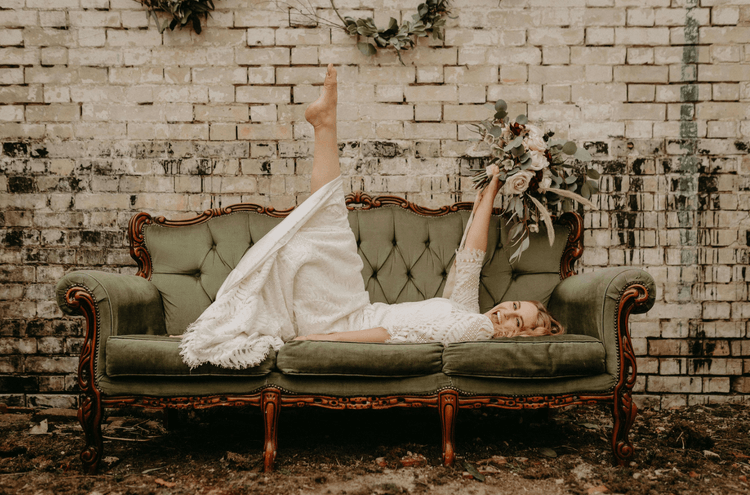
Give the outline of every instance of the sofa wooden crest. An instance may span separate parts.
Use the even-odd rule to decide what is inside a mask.
[[[65,275],[57,285],[58,304],[66,314],[85,316],[86,332],[77,373],[81,396],[78,416],[86,436],[81,458],[86,472],[95,472],[103,453],[101,425],[104,408],[132,406],[172,410],[224,406],[258,406],[263,412],[265,470],[272,470],[276,455],[278,418],[282,408],[312,406],[333,409],[377,409],[399,407],[436,407],[442,427],[443,463],[451,466],[455,457],[454,426],[461,409],[488,407],[511,409],[556,408],[575,404],[612,403],[614,421],[611,442],[615,463],[624,464],[634,455],[628,433],[638,411],[631,395],[636,376],[636,362],[628,328],[629,315],[649,311],[655,299],[654,281],[645,271],[631,267],[611,267],[576,276],[573,266],[583,253],[581,216],[567,212],[556,221],[556,243],[550,247],[543,232],[532,235],[531,247],[514,266],[508,263],[507,233],[496,210],[479,292],[482,312],[507,299],[541,299],[568,330],[564,337],[513,338],[451,344],[365,344],[304,341],[289,343],[255,369],[229,370],[205,365],[192,371],[179,360],[178,341],[167,336],[180,333],[209,305],[219,286],[249,246],[291,212],[253,204],[236,204],[181,221],[139,213],[129,221],[130,253],[139,266],[135,276],[82,270]],[[420,207],[396,196],[371,196],[358,192],[346,196],[350,219],[365,266],[363,276],[372,301],[395,303],[438,296],[473,204],[462,202],[436,209]]]

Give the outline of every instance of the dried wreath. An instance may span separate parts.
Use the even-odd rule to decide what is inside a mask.
[[[520,115],[513,121],[507,118],[507,103],[500,99],[494,106],[495,111],[494,118],[471,124],[472,130],[480,134],[480,139],[469,151],[470,156],[489,156],[489,163],[485,169],[480,169],[473,178],[475,187],[483,190],[490,181],[490,174],[496,173],[502,184],[501,193],[507,201],[504,213],[510,226],[509,233],[512,245],[518,247],[510,257],[511,263],[516,261],[529,246],[529,232],[538,232],[540,221],[544,222],[550,244],[554,243],[554,231],[549,209],[557,210],[561,208],[565,211],[572,209],[574,201],[592,208],[597,208],[589,199],[598,189],[599,172],[585,165],[593,159],[586,149],[579,147],[572,141],[552,139],[554,131],[543,132],[540,127],[530,124],[526,115]],[[484,152],[479,148],[486,144]]]
[[[213,0],[139,0],[148,10],[148,15],[153,18],[160,33],[162,33],[168,26],[172,31],[178,25],[180,29],[188,23],[191,23],[196,33],[201,34],[201,27],[199,15],[203,14],[206,21],[210,11],[214,10]],[[163,11],[172,14],[172,19],[166,21],[162,26],[156,14],[157,11]]]
[[[450,15],[449,0],[427,0],[417,6],[417,14],[412,14],[412,21],[406,20],[400,26],[396,19],[391,17],[388,26],[384,29],[378,29],[372,17],[356,18],[341,15],[333,0],[330,0],[332,7],[342,24],[335,23],[321,17],[311,5],[305,5],[302,0],[297,0],[296,6],[282,1],[277,3],[284,5],[296,14],[316,23],[322,23],[334,27],[343,29],[353,36],[363,36],[366,41],[357,43],[357,47],[366,56],[376,55],[378,48],[386,48],[391,47],[395,50],[402,64],[401,52],[415,46],[417,37],[426,37],[431,33],[434,39],[444,40],[445,17]]]

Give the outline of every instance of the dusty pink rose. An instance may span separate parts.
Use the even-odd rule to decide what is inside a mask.
[[[543,138],[543,135],[541,131],[538,127],[531,125],[527,125],[526,128],[528,132],[527,136],[524,139],[524,143],[527,148],[532,151],[542,152],[546,150],[546,144]]]
[[[531,156],[531,164],[529,167],[530,170],[536,171],[541,170],[547,167],[549,163],[546,157],[543,152],[536,151],[531,149],[529,152]]]
[[[535,174],[527,170],[525,170],[508,177],[503,187],[503,195],[519,195],[526,191],[531,181]]]

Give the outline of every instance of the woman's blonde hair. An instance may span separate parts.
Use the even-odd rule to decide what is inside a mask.
[[[528,301],[536,306],[538,313],[536,324],[534,328],[523,330],[517,335],[522,336],[533,336],[556,335],[562,335],[565,331],[562,325],[553,317],[542,303],[538,301]]]

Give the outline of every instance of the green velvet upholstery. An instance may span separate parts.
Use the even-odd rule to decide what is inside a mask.
[[[257,366],[240,370],[229,369],[207,364],[202,365],[192,370],[183,362],[179,352],[180,339],[164,336],[142,335],[110,336],[106,342],[106,374],[111,377],[136,376],[166,377],[185,376],[196,377],[228,375],[249,376],[263,376],[268,374],[274,369],[276,352],[271,349],[266,360]]]
[[[277,359],[277,367],[280,372],[290,375],[328,376],[395,377],[421,376],[441,372],[443,345],[439,343],[405,344],[299,341],[286,343],[280,350]]]
[[[548,397],[565,394],[604,394],[611,393],[617,382],[617,377],[607,374],[601,374],[592,376],[565,378],[524,380],[520,379],[486,378],[454,375],[450,377],[452,386],[462,394],[473,395],[530,396],[543,396]]]
[[[168,334],[181,334],[213,301],[223,281],[237,264],[246,250],[282,220],[251,212],[237,212],[216,217],[205,223],[177,228],[152,224],[144,225],[144,239],[152,261],[152,282],[158,289],[162,296]]]
[[[65,301],[65,295],[70,287],[83,286],[92,294],[97,314],[97,332],[95,368],[95,378],[97,382],[105,375],[106,351],[104,344],[111,335],[166,335],[165,321],[160,294],[154,284],[138,276],[116,274],[97,271],[76,271],[65,275],[58,283],[56,287],[57,302],[62,311],[68,314],[76,313]]]
[[[188,397],[192,398],[204,396],[252,395],[269,386],[268,376],[226,375],[211,377],[202,376],[189,378],[183,377],[102,377],[97,384],[98,389],[108,397],[127,396],[172,397]]]
[[[589,336],[569,334],[555,337],[516,337],[495,339],[487,342],[460,342],[447,345],[443,353],[443,372],[449,375],[457,375],[496,378],[511,378],[525,380],[586,376],[605,373],[605,350],[600,340]]]
[[[596,338],[603,342],[607,357],[606,372],[614,377],[619,374],[617,354],[617,331],[615,318],[618,313],[617,307],[622,291],[632,284],[637,283],[645,286],[649,294],[649,300],[639,308],[639,312],[645,312],[653,306],[656,292],[654,280],[647,272],[638,268],[630,267],[610,267],[566,278],[558,284],[549,301],[548,310],[571,332]]]

